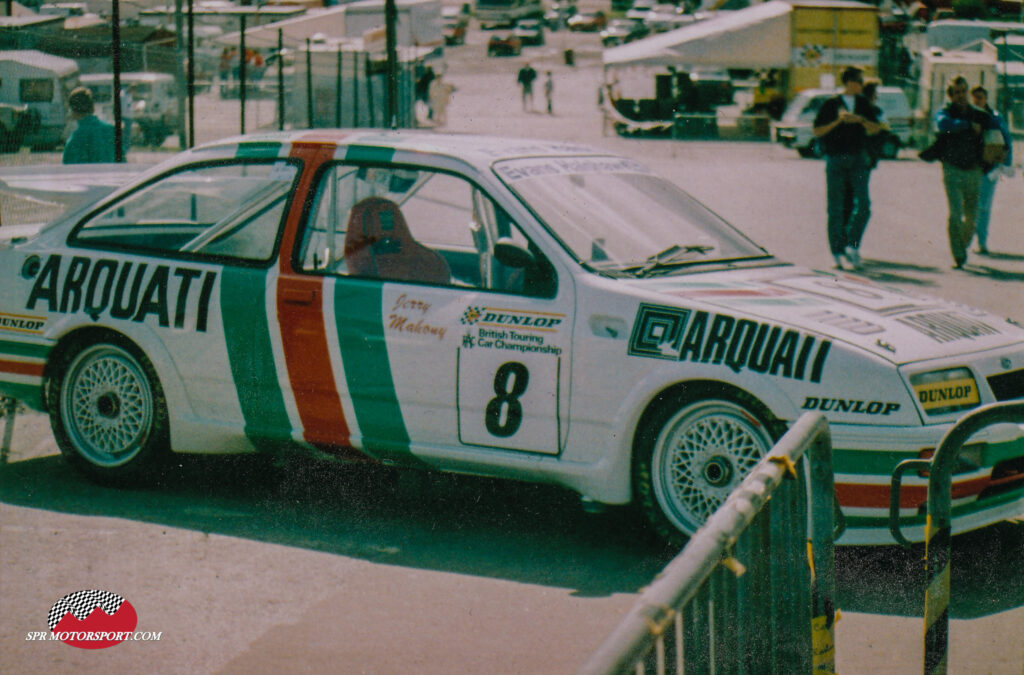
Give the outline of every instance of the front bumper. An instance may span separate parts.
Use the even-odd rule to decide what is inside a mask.
[[[923,427],[915,429],[840,425],[833,425],[833,459],[837,496],[847,527],[837,543],[882,545],[896,543],[889,531],[890,480],[894,468],[903,460],[925,458],[936,448],[949,425]],[[1024,515],[1024,425],[1000,424],[984,429],[970,439],[961,452],[959,464],[952,478],[952,527],[954,534],[980,528],[1008,518]],[[924,541],[927,512],[927,477],[911,472],[904,475],[900,499],[900,522],[903,535],[912,541]]]

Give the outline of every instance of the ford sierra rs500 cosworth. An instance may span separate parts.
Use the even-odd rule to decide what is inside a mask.
[[[900,460],[927,455],[961,414],[982,404],[1024,396],[1024,330],[1006,319],[933,298],[916,297],[849,274],[812,271],[780,262],[674,185],[632,160],[575,144],[397,131],[297,131],[230,139],[181,154],[94,203],[0,247],[0,392],[49,413],[60,450],[73,465],[98,481],[125,481],[147,477],[172,453],[234,453],[286,448],[400,465],[553,483],[605,504],[638,503],[661,535],[678,542],[701,525],[780,435],[804,411],[821,411],[831,423],[838,499],[847,519],[842,543],[888,543],[889,474]],[[1024,504],[1024,433],[1019,425],[998,425],[978,434],[962,452],[954,479],[954,528],[973,529],[1020,513]],[[901,515],[907,535],[923,538],[925,479],[911,475],[902,489]]]

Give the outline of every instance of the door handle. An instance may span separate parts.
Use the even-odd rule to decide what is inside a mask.
[[[284,289],[282,292],[282,299],[284,303],[296,305],[312,305],[316,299],[317,293],[315,289]]]

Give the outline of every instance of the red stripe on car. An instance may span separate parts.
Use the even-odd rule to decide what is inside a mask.
[[[291,388],[303,427],[303,436],[306,441],[316,444],[346,446],[350,444],[350,430],[345,417],[331,363],[323,316],[323,295],[325,282],[323,278],[296,274],[291,268],[291,251],[296,240],[300,209],[293,208],[286,224],[282,247],[280,274],[277,285],[276,305],[285,361]],[[303,161],[304,170],[296,189],[294,204],[302,204],[313,188],[311,181],[318,165],[333,158],[336,149],[334,144],[294,142],[289,156]]]

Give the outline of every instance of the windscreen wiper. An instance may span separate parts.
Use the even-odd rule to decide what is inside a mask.
[[[713,246],[703,245],[683,245],[675,244],[650,257],[643,263],[623,268],[621,272],[634,274],[637,278],[642,278],[658,272],[694,262],[693,258],[687,257],[691,254],[705,255],[715,249]]]

